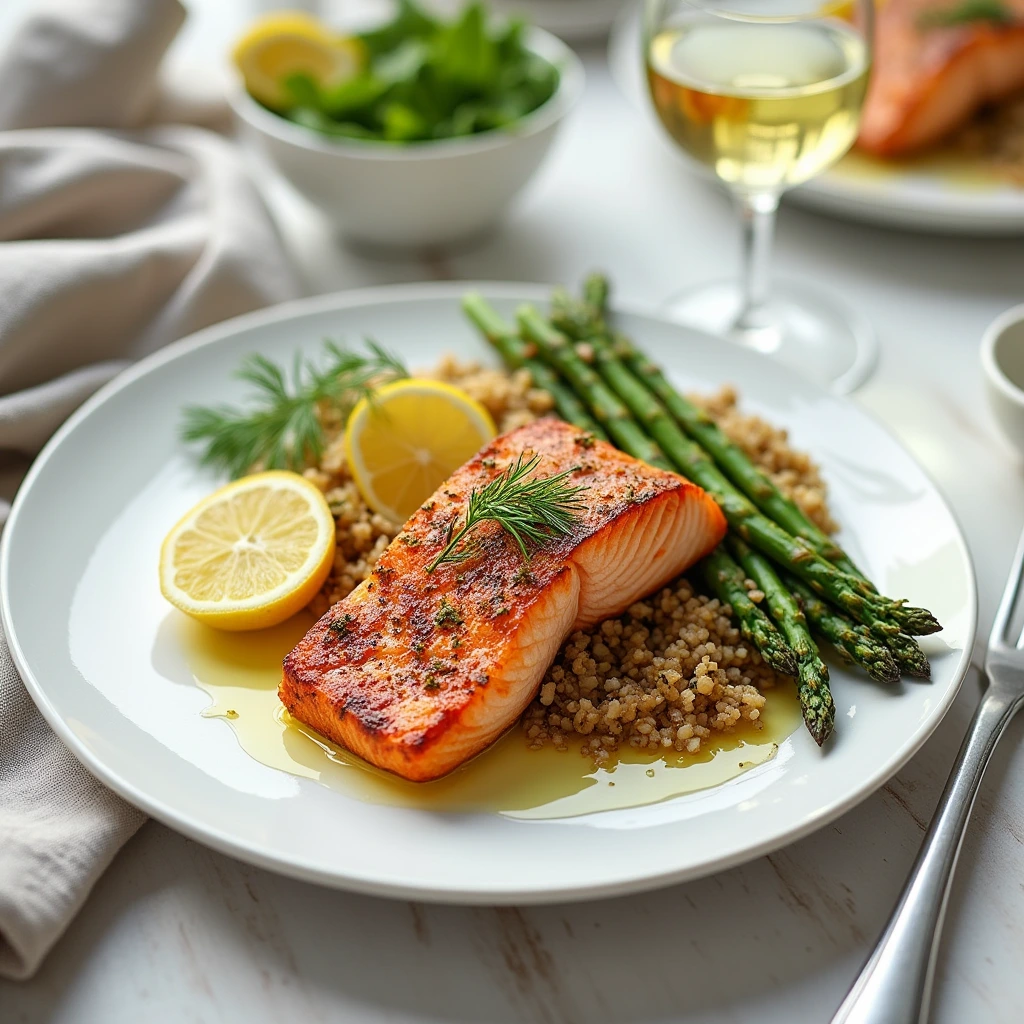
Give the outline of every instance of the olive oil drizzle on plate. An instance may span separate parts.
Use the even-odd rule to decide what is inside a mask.
[[[276,698],[282,660],[314,621],[304,613],[277,627],[253,633],[223,633],[182,617],[177,619],[183,648],[196,684],[211,696],[213,703],[201,713],[207,718],[223,718],[232,728],[242,749],[261,764],[316,782],[360,801],[433,811],[498,813],[513,818],[552,819],[651,804],[721,784],[775,757],[779,744],[801,724],[795,688],[789,683],[770,692],[760,729],[748,724],[706,741],[698,755],[669,752],[660,756],[627,747],[603,768],[573,749],[564,753],[549,747],[530,751],[518,726],[481,755],[443,779],[428,783],[411,783],[375,768],[294,719]]]

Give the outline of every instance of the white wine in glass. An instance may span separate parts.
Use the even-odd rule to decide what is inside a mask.
[[[662,124],[676,143],[732,191],[744,228],[744,266],[741,280],[699,288],[674,300],[669,308],[680,319],[768,352],[837,390],[848,391],[862,382],[874,363],[873,333],[858,317],[803,288],[768,290],[773,223],[781,192],[817,175],[841,158],[855,141],[870,70],[871,1],[839,3],[775,0],[648,0],[645,46],[649,93]]]

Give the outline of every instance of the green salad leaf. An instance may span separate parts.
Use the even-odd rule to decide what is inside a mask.
[[[524,44],[524,24],[517,20],[490,24],[483,4],[473,1],[452,21],[439,20],[425,11],[413,0],[399,0],[396,16],[387,24],[358,36],[367,54],[367,63],[357,75],[334,87],[323,88],[309,76],[294,73],[282,83],[288,104],[276,112],[305,127],[329,135],[407,143],[465,136],[507,127],[550,100],[558,86],[559,72],[552,64],[530,51]]]
[[[945,9],[931,10],[926,11],[919,17],[919,27],[924,28],[952,27],[981,21],[997,24],[1011,24],[1014,19],[1012,11],[1000,0],[961,0],[961,2]]]

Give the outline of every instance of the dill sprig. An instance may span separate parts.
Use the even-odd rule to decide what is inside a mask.
[[[442,564],[462,562],[474,552],[474,546],[466,542],[467,536],[483,522],[493,521],[511,536],[526,561],[530,560],[530,549],[538,547],[551,537],[564,535],[570,532],[585,504],[579,495],[588,488],[567,484],[567,478],[573,473],[572,469],[550,477],[539,477],[532,475],[542,459],[538,454],[526,459],[525,453],[520,453],[516,461],[482,488],[471,490],[462,524],[457,529],[457,518],[450,523],[444,548],[425,570],[429,573]]]
[[[323,454],[324,434],[318,407],[323,403],[333,406],[344,416],[361,396],[372,394],[373,388],[383,382],[409,376],[403,364],[374,341],[366,339],[367,354],[345,350],[332,341],[325,341],[326,358],[321,366],[297,353],[290,380],[280,365],[257,353],[247,357],[235,375],[255,389],[253,399],[246,408],[227,406],[190,406],[185,409],[181,435],[186,442],[203,443],[202,462],[228,471],[233,478],[243,475],[258,463],[265,469],[300,469]]]

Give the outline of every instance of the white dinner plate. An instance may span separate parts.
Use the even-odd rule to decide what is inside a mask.
[[[1024,188],[980,167],[968,157],[941,153],[903,162],[882,161],[855,151],[817,178],[785,193],[786,200],[823,213],[884,226],[947,234],[987,236],[1014,236],[1024,234]],[[627,100],[661,133],[662,129],[647,96],[642,63],[640,4],[623,10],[612,31],[608,52],[611,75]],[[709,170],[683,156],[688,167],[717,185]]]
[[[882,161],[854,151],[828,172],[786,194],[790,200],[801,206],[847,218],[885,226],[948,234],[1007,236],[1024,235],[1024,188],[975,168],[969,158],[942,154],[903,163]]]
[[[575,899],[654,887],[728,867],[783,845],[825,824],[870,794],[914,754],[948,710],[966,670],[975,629],[975,591],[970,558],[954,516],[923,471],[889,434],[851,402],[830,396],[756,353],[650,316],[622,312],[618,322],[686,389],[711,389],[727,381],[738,385],[746,408],[787,427],[796,446],[809,450],[824,468],[845,546],[885,592],[931,607],[946,629],[923,642],[932,659],[934,680],[883,687],[836,667],[837,734],[820,752],[802,727],[781,744],[777,756],[723,785],[648,806],[534,821],[498,813],[445,813],[367,803],[260,764],[242,752],[228,723],[200,716],[210,699],[197,687],[171,630],[175,615],[158,590],[157,557],[161,539],[184,511],[221,481],[197,465],[176,437],[184,404],[238,401],[246,387],[232,377],[243,356],[254,351],[288,364],[296,350],[318,352],[324,336],[350,340],[373,336],[415,366],[431,365],[444,351],[490,360],[490,352],[461,314],[458,298],[473,285],[445,283],[372,289],[291,303],[211,327],[144,360],[97,393],[57,433],[33,466],[14,504],[0,548],[0,596],[4,626],[17,667],[48,722],[79,759],[114,791],[175,829],[244,860],[309,880],[367,892],[438,901],[498,903]],[[543,301],[548,290],[534,285],[478,286],[506,316],[522,301]]]

